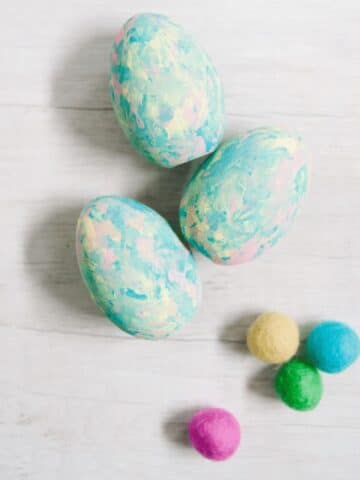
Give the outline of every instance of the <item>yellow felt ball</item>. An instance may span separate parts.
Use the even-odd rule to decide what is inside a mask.
[[[254,356],[267,363],[278,364],[288,361],[297,351],[300,339],[298,326],[292,318],[282,313],[266,312],[257,317],[250,327],[247,334],[247,344],[250,351]]]

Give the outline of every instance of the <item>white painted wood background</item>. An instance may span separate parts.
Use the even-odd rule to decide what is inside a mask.
[[[255,314],[270,308],[286,312],[298,319],[304,334],[312,323],[324,318],[337,318],[359,328],[360,311],[359,198],[360,166],[360,3],[356,0],[270,0],[202,0],[143,0],[31,1],[11,0],[2,4],[0,18],[0,194],[1,198],[0,435],[0,480],[58,480],[237,479],[317,480],[323,476],[330,480],[358,480],[360,466],[359,365],[338,376],[324,376],[325,395],[317,411],[301,414],[286,408],[272,395],[273,368],[264,367],[246,353],[244,342],[246,327]],[[204,304],[194,321],[170,339],[156,343],[131,339],[98,314],[81,283],[74,253],[74,228],[80,209],[91,197],[112,193],[138,197],[176,223],[180,191],[189,171],[187,166],[168,171],[150,165],[133,153],[119,130],[107,96],[107,74],[109,51],[114,33],[130,15],[144,10],[168,14],[185,26],[210,53],[222,77],[226,93],[227,135],[264,125],[278,125],[299,130],[313,155],[313,182],[304,210],[290,234],[272,251],[255,262],[234,268],[217,266],[199,257],[204,289]],[[222,406],[233,411],[242,423],[242,447],[230,461],[216,464],[201,459],[185,442],[185,423],[193,410],[204,405]]]

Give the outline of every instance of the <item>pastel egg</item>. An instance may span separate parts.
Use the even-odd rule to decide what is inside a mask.
[[[269,128],[259,128],[223,144],[198,167],[185,188],[180,204],[180,222],[183,233],[190,245],[215,262],[221,264],[237,264],[247,262],[257,257],[277,243],[286,232],[296,216],[308,187],[309,168],[301,139],[297,136],[279,129]]]
[[[356,361],[360,353],[360,339],[356,332],[344,323],[336,321],[324,321],[318,325],[311,331],[306,340],[306,352],[308,360],[319,369],[328,373],[337,373],[343,371]]]
[[[78,220],[76,236],[77,257],[82,277],[94,301],[107,317],[126,332],[132,335],[148,339],[156,339],[168,336],[187,322],[194,316],[200,300],[200,281],[193,257],[180,241],[168,224],[157,212],[137,201],[116,196],[104,196],[92,200],[83,210]]]
[[[170,168],[187,162],[213,151],[222,139],[224,127],[224,106],[222,86],[214,66],[208,56],[181,27],[165,16],[147,13],[134,16],[127,21],[116,37],[111,54],[110,85],[110,96],[119,123],[126,136],[135,149],[153,163]]]

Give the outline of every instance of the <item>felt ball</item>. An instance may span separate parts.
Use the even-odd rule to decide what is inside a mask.
[[[291,357],[295,355],[299,345],[299,330],[297,325],[293,319],[285,314],[272,312],[266,312],[257,317],[250,327],[247,334],[247,344],[250,351],[254,356],[265,362],[275,364],[282,363],[288,361]]]
[[[206,408],[198,411],[191,419],[188,426],[189,437],[192,445],[199,453],[210,460],[219,461],[228,459],[238,448],[240,441],[240,427],[238,422],[234,416],[229,412],[220,408]]]
[[[317,369],[308,363],[298,359],[292,359],[280,368],[275,378],[275,390],[285,404],[294,409],[304,411],[314,409],[320,401],[323,389],[320,375]]]
[[[328,373],[337,373],[343,371],[356,361],[360,353],[360,339],[356,332],[344,323],[336,321],[324,321],[315,327],[310,333],[306,341],[306,352],[308,360],[319,369]]]

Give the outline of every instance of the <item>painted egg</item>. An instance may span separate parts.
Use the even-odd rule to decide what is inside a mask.
[[[110,87],[111,100],[119,123],[134,148],[152,162],[165,167],[174,167],[213,151],[221,140],[224,128],[224,107],[222,86],[213,64],[207,55],[182,28],[165,16],[156,14],[140,14],[129,19],[118,34],[111,52]]]
[[[190,245],[218,264],[236,264],[250,261],[278,242],[288,229],[298,211],[308,186],[308,166],[300,138],[279,129],[261,128],[251,131],[243,136],[235,138],[223,144],[199,166],[185,188],[180,204],[180,220],[183,233]]]
[[[95,198],[83,209],[77,224],[76,244],[78,261],[82,276],[92,298],[108,318],[129,334],[148,339],[154,339],[166,337],[193,317],[200,300],[200,283],[195,263],[192,255],[179,240],[166,221],[159,214],[148,207],[132,199],[113,196]]]
[[[310,333],[306,341],[306,352],[308,360],[319,369],[328,373],[337,373],[343,371],[356,361],[360,353],[360,339],[356,332],[344,323],[336,321],[325,321],[316,326]]]

